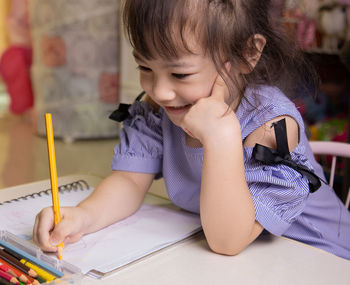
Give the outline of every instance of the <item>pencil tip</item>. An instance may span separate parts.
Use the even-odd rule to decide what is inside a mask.
[[[31,268],[28,272],[28,273],[31,277],[36,278],[38,276],[36,272],[32,269]]]
[[[62,255],[63,249],[60,245],[58,248],[58,256],[59,260],[62,260]]]

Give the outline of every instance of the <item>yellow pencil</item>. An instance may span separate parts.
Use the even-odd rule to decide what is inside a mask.
[[[57,278],[43,269],[31,263],[24,259],[22,259],[19,261],[28,267],[36,271],[38,275],[38,276],[43,279],[47,281],[51,281]]]
[[[48,152],[50,172],[50,177],[52,193],[52,197],[54,216],[54,222],[56,226],[59,223],[61,219],[59,203],[58,187],[57,180],[57,176],[56,161],[55,154],[54,141],[52,121],[52,117],[50,113],[46,113],[45,116],[46,127],[47,141]],[[58,256],[60,260],[62,259],[63,243],[58,244]]]

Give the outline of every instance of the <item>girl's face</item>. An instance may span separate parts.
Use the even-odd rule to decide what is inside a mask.
[[[180,126],[181,121],[192,105],[196,103],[201,98],[210,96],[214,82],[218,74],[214,64],[209,56],[200,53],[192,54],[187,53],[181,54],[176,60],[165,60],[160,57],[155,59],[149,60],[145,59],[134,50],[134,56],[136,61],[139,66],[140,74],[140,82],[142,87],[151,98],[156,103],[165,110],[169,118],[175,125]]]

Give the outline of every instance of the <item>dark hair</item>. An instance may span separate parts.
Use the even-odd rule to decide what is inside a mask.
[[[223,77],[232,95],[233,89],[238,87],[242,98],[246,86],[255,87],[260,84],[265,84],[278,87],[290,97],[294,97],[299,91],[316,91],[317,79],[312,68],[293,42],[289,39],[284,30],[282,21],[276,21],[277,15],[270,12],[275,10],[274,5],[277,0],[125,0],[123,19],[126,31],[130,41],[135,50],[148,60],[157,56],[165,58],[177,58],[180,51],[192,52],[186,40],[186,34],[189,30],[195,38],[212,59],[218,71]],[[243,86],[238,86],[238,82],[233,78],[225,67],[225,62],[229,61],[232,65],[244,63],[249,69],[250,67],[244,55],[257,52],[254,37],[257,33],[266,38],[266,43],[258,63],[249,73],[243,75]],[[178,38],[182,39],[180,44]]]

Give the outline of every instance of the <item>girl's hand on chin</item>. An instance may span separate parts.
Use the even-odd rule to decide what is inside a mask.
[[[238,119],[233,111],[225,101],[229,95],[228,88],[220,75],[218,75],[214,83],[210,97],[200,98],[190,109],[186,115],[185,115],[181,124],[182,129],[189,135],[194,138],[199,140],[204,145],[210,142],[218,142],[222,139],[237,137],[237,135],[241,136],[240,125]]]

